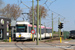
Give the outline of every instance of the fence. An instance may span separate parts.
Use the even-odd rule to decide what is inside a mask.
[[[68,31],[63,31],[64,37],[63,35],[64,39],[70,38],[69,37],[70,32]]]

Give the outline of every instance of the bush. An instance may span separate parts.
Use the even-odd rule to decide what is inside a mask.
[[[8,39],[4,39],[3,41],[5,42],[9,42]]]

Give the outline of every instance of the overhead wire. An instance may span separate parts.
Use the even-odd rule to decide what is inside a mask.
[[[61,17],[65,17],[56,12],[50,9],[49,6],[57,0],[52,1],[48,7],[47,2],[50,0],[46,0],[42,5],[44,5],[45,4],[49,11],[53,12],[53,13],[57,14]],[[20,4],[19,5],[22,3],[23,4],[28,8],[30,9],[31,8],[27,6],[27,5],[22,2],[22,0],[20,0]],[[19,0],[18,0],[18,4],[19,2]],[[31,1],[30,0],[30,2],[31,2]]]
[[[49,7],[52,3],[56,1],[56,0],[52,2],[49,6],[46,4],[48,1],[49,0],[46,0],[45,4],[49,11],[53,12],[53,13],[57,14],[61,17],[65,17],[60,14],[50,9]]]
[[[55,0],[51,2],[49,6],[54,2],[57,0]]]

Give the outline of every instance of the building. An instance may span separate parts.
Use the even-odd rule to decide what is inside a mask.
[[[4,40],[2,39],[8,39],[9,35],[9,23],[11,23],[11,19],[2,17],[0,17],[0,39]]]

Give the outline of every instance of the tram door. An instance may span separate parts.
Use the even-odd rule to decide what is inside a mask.
[[[2,38],[3,30],[4,29],[0,29],[0,38]]]

